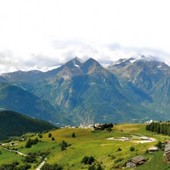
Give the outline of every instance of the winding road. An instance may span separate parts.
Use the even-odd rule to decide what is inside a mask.
[[[30,155],[28,155],[23,153],[15,150],[8,149],[2,146],[1,146],[4,150],[15,153],[22,156],[26,157]],[[44,158],[43,160],[38,166],[35,170],[41,170],[42,166],[43,167],[47,160],[47,158]]]

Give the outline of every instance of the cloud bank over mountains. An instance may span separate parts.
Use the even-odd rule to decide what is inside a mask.
[[[163,2],[160,0],[154,1],[156,0],[130,0],[126,1],[122,0],[116,1],[118,0],[92,0],[74,0],[70,1],[66,0],[40,0],[31,0],[27,1],[19,0],[8,0],[0,2],[0,72],[4,72],[21,69],[23,70],[36,69],[46,70],[52,67],[59,65],[76,56],[84,60],[89,57],[93,57],[103,64],[107,64],[120,58],[129,57],[140,54],[153,55],[169,63],[170,63],[170,46],[170,29],[169,18],[170,14],[169,5],[169,0],[164,0]]]
[[[84,61],[91,57],[99,61],[103,66],[110,64],[115,61],[121,58],[125,58],[134,57],[138,58],[139,55],[151,56],[156,59],[163,61],[170,65],[170,54],[167,53],[158,49],[142,48],[129,47],[125,47],[115,43],[111,44],[98,44],[80,41],[81,40],[53,40],[48,47],[41,51],[37,52],[33,52],[29,54],[21,56],[21,54],[16,54],[12,51],[8,50],[0,52],[0,72],[9,72],[17,70],[32,70],[36,69],[40,70],[45,71],[58,66],[73,58],[77,56]]]

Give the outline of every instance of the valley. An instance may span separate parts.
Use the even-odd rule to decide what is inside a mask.
[[[170,14],[170,2],[158,0],[154,1],[141,0],[137,1],[99,0],[29,0],[25,1],[21,0],[0,0],[0,170],[170,170],[170,30],[169,18]]]
[[[41,170],[53,169],[62,170],[78,170],[82,169],[93,170],[135,169],[140,170],[165,170],[170,168],[164,157],[164,142],[170,140],[169,124],[162,125],[161,121],[169,120],[170,82],[169,84],[170,71],[170,67],[163,62],[143,57],[139,59],[130,58],[120,60],[107,67],[103,67],[99,62],[91,58],[83,62],[79,58],[75,58],[55,69],[45,72],[35,70],[26,72],[20,71],[0,75],[0,138],[1,142],[0,151],[0,168],[15,170],[32,169]],[[160,122],[154,125],[155,131],[151,132],[146,130],[146,124],[142,124],[150,119]],[[161,148],[152,153],[148,152],[149,148],[154,148],[161,145]],[[147,127],[152,131],[152,127]],[[100,123],[106,123],[101,126]],[[97,127],[93,127],[94,123]]]

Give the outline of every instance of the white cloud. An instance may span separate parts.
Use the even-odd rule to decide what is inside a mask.
[[[130,0],[126,1],[122,0],[74,0],[70,1],[66,0],[6,0],[4,1],[0,1],[0,51],[4,55],[0,57],[1,69],[6,68],[4,70],[16,69],[43,68],[60,64],[72,57],[77,56],[86,59],[88,56],[93,57],[104,63],[118,59],[120,57],[125,57],[133,55],[139,52],[142,53],[151,53],[155,55],[163,57],[169,64],[170,42],[170,29],[169,18],[170,14],[169,5],[169,0],[160,1],[162,0],[148,0]],[[117,43],[111,49],[108,44],[112,44]],[[6,62],[7,58],[11,61]],[[8,50],[11,54],[7,54]]]

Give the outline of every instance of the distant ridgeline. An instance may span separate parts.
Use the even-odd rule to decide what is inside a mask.
[[[170,121],[166,122],[153,122],[150,124],[146,125],[146,130],[149,131],[155,132],[159,134],[169,135],[170,137]]]
[[[112,122],[116,123],[127,122],[144,122],[151,119],[156,120],[170,120],[170,113],[169,115],[170,105],[169,103],[170,99],[169,91],[170,85],[170,66],[165,63],[158,61],[151,57],[139,56],[136,58],[121,59],[107,67],[103,67],[99,62],[91,58],[83,62],[79,59],[77,57],[54,69],[46,72],[42,72],[37,70],[25,71],[18,71],[10,73],[5,73],[0,76],[0,108],[4,108],[7,110],[12,110],[33,117],[49,121],[60,126],[70,125],[77,126],[81,123],[87,125],[95,123],[108,123]]]

